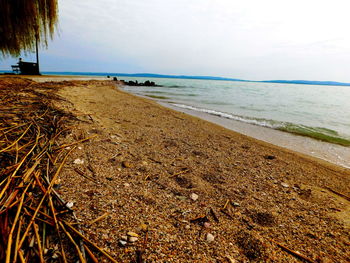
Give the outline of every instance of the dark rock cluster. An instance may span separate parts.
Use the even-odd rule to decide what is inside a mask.
[[[155,84],[155,82],[147,80],[144,82],[138,82],[137,80],[135,81],[130,81],[120,80],[120,81],[123,85],[132,86],[159,86]],[[118,81],[118,80],[115,76],[113,79],[114,81]]]

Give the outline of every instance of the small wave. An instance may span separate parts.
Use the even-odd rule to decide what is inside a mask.
[[[171,88],[182,88],[185,86],[173,85],[164,85],[164,87]]]
[[[179,104],[174,104],[174,106],[186,109],[207,113],[216,116],[239,121],[251,124],[272,128],[278,128],[273,124],[276,122],[272,121],[263,119],[256,118],[242,117],[244,116],[235,115],[218,111],[207,109],[199,108],[187,105]]]
[[[157,95],[145,95],[145,96],[156,99],[171,99],[169,97]]]
[[[338,144],[344,146],[350,146],[350,139],[344,138],[340,136],[339,136],[338,132],[326,128],[314,127],[310,127],[302,125],[297,125],[289,123],[288,122],[285,126],[281,127],[278,128],[278,130],[284,131],[295,134],[309,137],[323,141],[331,143]]]
[[[161,86],[165,88],[176,89],[193,89],[198,87],[187,85],[188,86],[180,85],[168,85],[164,84]]]
[[[345,138],[339,135],[337,131],[331,129],[320,127],[311,127],[303,125],[290,123],[288,122],[283,122],[272,120],[235,115],[218,111],[207,109],[199,108],[192,106],[180,104],[174,104],[174,106],[181,108],[202,112],[212,115],[224,118],[238,121],[259,126],[270,128],[298,135],[304,136],[323,141],[344,146],[350,146],[350,138]]]
[[[180,96],[189,97],[195,97],[199,95],[192,93],[177,93],[166,91],[144,91],[145,96],[150,96],[147,94],[160,94],[170,96],[178,96],[176,97]]]

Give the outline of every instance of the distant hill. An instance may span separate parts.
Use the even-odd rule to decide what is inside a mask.
[[[176,75],[167,75],[147,73],[137,73],[133,74],[121,73],[96,72],[95,72],[42,72],[42,74],[47,75],[62,75],[85,76],[106,76],[129,77],[155,78],[163,78],[184,79],[188,79],[211,80],[234,81],[250,82],[267,83],[295,84],[314,85],[320,85],[343,86],[350,86],[350,83],[337,82],[331,81],[318,81],[296,80],[277,80],[255,81],[245,80],[241,79],[220,77],[210,76],[198,76]],[[5,73],[10,73],[10,71],[0,71]]]
[[[236,81],[246,81],[246,80],[230,78],[219,77],[209,76],[197,76],[177,75],[163,75],[159,74],[143,73],[130,74],[120,73],[113,73],[112,75],[118,76],[131,77],[135,77],[154,78],[166,78],[185,79],[193,79],[212,80],[217,80]]]
[[[339,86],[350,86],[350,83],[346,83],[330,81],[315,81],[297,80],[270,80],[268,81],[259,81],[257,82],[272,83],[291,84],[295,84],[314,85],[322,85]]]
[[[164,75],[160,74],[144,73],[136,73],[132,74],[124,73],[119,73],[99,72],[41,72],[42,74],[47,75],[63,75],[84,76],[107,76],[128,77],[132,77],[153,78],[164,78],[185,79],[193,79],[212,80],[216,80],[237,81],[247,81],[245,80],[230,78],[219,77],[209,76],[198,76],[176,75]]]

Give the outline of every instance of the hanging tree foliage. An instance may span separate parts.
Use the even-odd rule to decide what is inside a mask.
[[[3,56],[19,56],[22,51],[34,50],[36,41],[46,46],[48,38],[52,38],[53,36],[58,14],[57,0],[0,0],[0,51]]]

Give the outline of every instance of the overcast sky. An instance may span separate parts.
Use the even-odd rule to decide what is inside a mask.
[[[59,0],[59,33],[50,44],[48,49],[41,51],[41,71],[84,71],[97,72],[150,73],[221,76],[254,80],[285,79],[327,80],[350,82],[350,0],[344,0],[125,0]],[[0,61],[1,69],[9,68],[15,59]],[[28,57],[35,59],[34,55]]]

